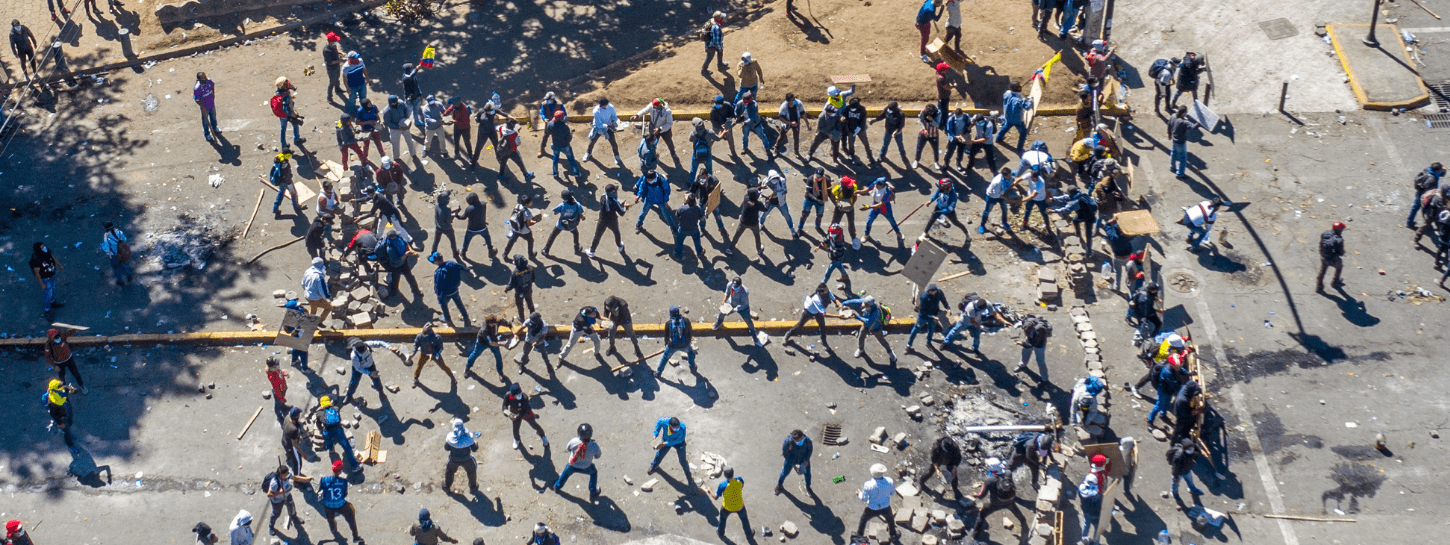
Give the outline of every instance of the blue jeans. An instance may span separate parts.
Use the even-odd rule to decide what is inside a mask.
[[[788,205],[783,202],[781,204],[769,205],[761,214],[760,221],[763,226],[771,211],[778,208],[784,217],[789,229],[793,233],[796,231],[793,220],[791,217]],[[718,211],[718,206],[716,210]]]
[[[747,326],[749,332],[752,337],[752,341],[754,341],[753,337],[756,335],[756,330],[754,326],[752,317],[750,315],[750,307],[744,306],[739,308],[738,313],[742,320]],[[715,322],[715,327],[721,326],[726,315],[723,313],[717,313],[717,318]]]
[[[201,118],[203,133],[209,141],[214,135],[218,133],[216,117],[216,113],[214,108],[201,108]]]
[[[757,134],[764,145],[767,152],[771,150],[773,146],[764,129],[764,121],[755,123],[752,128],[749,122],[745,123],[742,132],[742,150],[748,148],[748,141],[751,133]]]
[[[1093,499],[1083,499],[1080,504],[1081,528],[1080,535],[1082,539],[1090,539],[1097,530],[1099,526],[1099,520],[1102,503],[1101,496]]]
[[[354,368],[351,374],[348,388],[344,396],[344,400],[350,398],[355,392],[359,384],[361,379],[364,374],[358,371]],[[376,372],[366,374],[373,382],[373,387],[381,392],[382,388],[380,380]]]
[[[685,351],[688,355],[688,363],[689,367],[693,372],[696,368],[696,361],[695,363],[696,352],[693,348],[687,346],[679,348],[667,347],[662,355],[656,370],[657,375],[663,373],[665,366],[672,355],[678,351]],[[659,456],[656,456],[656,464],[657,464]],[[682,461],[684,456],[682,452]]]
[[[308,363],[308,352],[305,350],[291,349],[290,354],[292,363],[302,367],[306,367]]]
[[[868,214],[865,226],[865,235],[869,238],[872,224],[877,216],[884,215],[895,232],[900,236],[900,230],[897,221],[894,217],[894,213],[890,204],[886,204],[884,213],[873,207]]]
[[[346,100],[346,112],[352,114],[356,114],[356,107],[361,100],[367,98],[367,90],[366,85],[354,87],[349,87],[348,92],[348,96]]]
[[[826,270],[821,283],[825,283],[829,282],[832,273],[837,270],[841,271],[843,275],[848,273],[843,261],[832,261]]]
[[[1023,147],[1027,133],[1027,128],[1025,124],[1021,119],[1017,121],[1007,121],[1003,123],[994,139],[995,143],[1001,144],[1008,130],[1014,128],[1018,129],[1019,135],[1019,140],[1016,148],[1020,151]]]
[[[1000,206],[1002,218],[1002,224],[1004,228],[1010,229],[1008,218],[1008,206],[1002,198],[997,198],[987,197],[985,207],[980,222],[979,229],[979,233],[985,232],[985,226],[989,219],[990,213],[995,206]]]
[[[796,464],[786,459],[778,480],[778,486],[783,485],[784,480],[791,470]],[[812,480],[811,475],[811,467],[808,462],[806,464],[802,465],[801,470],[807,488],[810,488]]]
[[[901,156],[905,159],[906,155],[903,138],[902,131],[898,129],[899,130],[889,131],[883,136],[883,144],[879,156],[884,159],[886,155],[893,137],[898,147]]]
[[[927,316],[919,315],[915,323],[912,327],[909,333],[907,345],[909,349],[914,343],[914,340],[919,332],[925,332],[928,345],[929,346],[932,334],[935,333],[938,325],[936,316]]]
[[[1172,399],[1176,394],[1176,392],[1169,392],[1164,388],[1155,388],[1157,392],[1157,398],[1147,420],[1150,426],[1157,416],[1161,413],[1167,412]]]
[[[1413,227],[1416,221],[1416,217],[1421,208],[1421,199],[1426,191],[1416,190],[1410,211],[1406,221],[1407,226]]]
[[[982,331],[980,327],[971,325],[969,320],[963,319],[957,321],[947,332],[944,337],[942,343],[944,345],[949,345],[953,343],[961,331],[965,329],[971,336],[973,341],[972,350],[975,351],[979,350],[980,339]]]
[[[461,252],[466,255],[471,239],[476,236],[481,236],[489,249],[493,248],[488,229],[486,228],[476,231],[466,231],[464,237]]]
[[[1174,142],[1172,145],[1170,159],[1170,170],[1177,176],[1181,177],[1185,175],[1187,164],[1187,159],[1186,142]]]
[[[657,468],[667,452],[672,449],[676,452],[683,470],[693,484],[693,480],[687,460],[686,447],[686,442],[682,442],[676,445],[669,445],[661,446],[656,452],[651,463],[651,468]]]
[[[324,429],[324,449],[330,453],[332,450],[334,443],[339,444],[343,447],[343,455],[342,459],[349,470],[357,469],[358,465],[354,450],[347,438],[345,430],[340,426],[337,427]]]
[[[43,289],[43,310],[47,312],[51,310],[56,298],[56,282],[54,277],[42,279]]]
[[[424,123],[420,105],[422,99],[420,96],[406,101],[409,107],[416,127],[421,129],[424,127]]]
[[[636,225],[636,229],[641,228],[647,213],[652,210],[656,210],[662,219],[672,231],[676,228],[672,212],[667,208],[667,204],[661,203],[659,204],[646,204],[642,207]]]
[[[816,215],[815,224],[816,229],[821,229],[821,223],[824,212],[824,203],[819,201],[814,201],[809,198],[804,198],[802,205],[802,223],[801,227],[804,228],[804,219],[812,213],[813,210]]]
[[[298,140],[301,138],[300,135],[299,125],[290,122],[289,118],[279,118],[280,126],[280,142],[284,147],[286,144],[286,130],[289,124],[292,126],[294,135],[294,144],[298,144]]]
[[[450,295],[439,295],[438,298],[444,321],[450,321],[450,317],[448,303],[453,302],[458,308],[462,318],[465,322],[469,321],[467,311],[462,302],[460,292],[455,292]]]
[[[1079,13],[1079,8],[1075,2],[1069,2],[1068,6],[1064,10],[1062,16],[1060,37],[1065,39],[1074,25]]]
[[[1026,225],[1029,218],[1031,210],[1035,207],[1039,210],[1044,224],[1044,229],[1051,229],[1051,224],[1047,214],[1046,200],[1033,200],[1026,202],[1023,214],[1023,224]]]
[[[133,273],[129,266],[122,262],[115,256],[110,256],[110,264],[113,270],[114,277],[117,282],[121,282],[128,278],[132,277]]]
[[[1178,496],[1179,484],[1180,480],[1187,482],[1190,492],[1197,494],[1202,494],[1202,492],[1196,485],[1193,478],[1193,474],[1191,471],[1182,475],[1176,475],[1172,477],[1171,491],[1174,496]]]
[[[696,175],[699,171],[698,169],[699,165],[704,164],[706,173],[713,174],[713,156],[709,153],[695,152],[697,153],[692,154],[692,162],[690,172],[692,177]]]
[[[1207,227],[1195,226],[1189,226],[1190,232],[1188,238],[1191,248],[1198,249],[1203,242],[1207,239],[1208,229]]]
[[[552,146],[553,152],[553,175],[558,176],[559,157],[562,152],[568,160],[572,174],[578,177],[579,171],[579,165],[575,159],[574,153],[571,146],[560,147],[556,146]]]
[[[285,194],[290,196],[294,209],[300,210],[300,205],[295,187],[291,184],[284,184],[278,187],[278,191],[273,208],[274,213],[278,211]]]
[[[572,475],[576,473],[582,473],[590,476],[589,485],[589,490],[592,495],[598,492],[597,481],[598,474],[597,467],[592,465],[587,469],[579,469],[571,465],[566,465],[553,487],[557,490],[561,489]]]
[[[477,342],[468,359],[466,365],[465,370],[471,369],[475,362],[485,349],[491,350],[496,360],[496,370],[501,376],[503,373],[503,362],[500,349],[496,346],[488,346],[481,342]]]
[[[749,92],[753,97],[758,98],[758,85],[747,87],[743,86],[739,87],[735,96],[733,102],[738,103],[746,92]]]
[[[693,239],[693,241],[697,257],[703,261],[704,251],[701,242],[701,233],[698,231],[690,233],[678,232],[675,233],[675,241],[673,255],[678,260],[682,255],[684,244],[684,240],[688,237]]]

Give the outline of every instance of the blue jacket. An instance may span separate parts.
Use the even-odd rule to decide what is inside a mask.
[[[458,293],[461,282],[464,269],[460,264],[454,261],[446,261],[436,269],[434,276],[435,288],[435,294],[440,298],[448,297]]]
[[[541,120],[548,122],[553,120],[554,112],[559,111],[565,112],[566,119],[568,115],[567,110],[563,103],[558,101],[552,102],[542,102],[539,111]]]
[[[952,114],[947,117],[946,122],[942,127],[948,137],[951,138],[958,136],[969,136],[969,131],[971,126],[969,118],[965,115],[959,116]]]
[[[666,179],[660,175],[656,175],[655,180],[659,183],[656,185],[649,184],[645,176],[641,176],[636,183],[636,195],[642,198],[646,204],[664,204],[668,202],[670,195],[671,188]]]
[[[749,128],[759,124],[761,120],[758,107],[758,102],[752,100],[748,101],[742,101],[736,105],[735,112],[737,117],[742,118]]]
[[[883,309],[879,302],[868,312],[864,312],[864,299],[859,298],[849,300],[842,302],[842,305],[857,311],[855,318],[863,323],[869,331],[881,330],[884,326],[885,318]]]
[[[813,443],[809,437],[804,437],[804,441],[802,445],[797,445],[787,436],[782,447],[782,455],[786,462],[792,465],[796,465],[808,462],[813,452]]]
[[[926,0],[916,15],[915,23],[918,25],[930,23],[939,19],[941,14],[936,13],[934,0]]]
[[[670,446],[677,446],[684,443],[686,434],[686,426],[681,422],[677,430],[673,433],[668,432],[670,417],[662,417],[657,421],[653,435],[660,436],[664,444]]]
[[[1025,98],[1020,93],[1009,90],[1003,94],[1003,116],[1007,123],[1019,123],[1023,122],[1025,112],[1028,107],[1029,101]]]
[[[949,214],[954,213],[958,198],[957,191],[953,190],[946,192],[938,190],[933,194],[932,198],[936,213]]]

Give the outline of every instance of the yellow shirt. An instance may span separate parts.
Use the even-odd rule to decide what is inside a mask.
[[[723,494],[721,494],[722,500],[722,508],[726,511],[734,512],[743,509],[743,479],[737,477],[726,482]]]

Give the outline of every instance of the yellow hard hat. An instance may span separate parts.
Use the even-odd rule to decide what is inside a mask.
[[[319,406],[322,408],[327,408],[331,406],[332,402],[329,396],[322,396],[319,400]]]

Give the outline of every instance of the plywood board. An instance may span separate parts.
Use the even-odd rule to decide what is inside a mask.
[[[1213,133],[1219,122],[1219,116],[1200,101],[1195,101],[1193,105],[1189,108],[1188,116],[1200,125],[1205,132]]]
[[[931,283],[931,278],[936,274],[947,255],[946,251],[929,239],[919,243],[915,252],[907,262],[901,274],[919,286],[924,287]]]
[[[856,75],[835,75],[829,76],[834,84],[845,84],[864,83],[872,81],[870,75],[864,74],[860,74]]]
[[[1118,443],[1103,443],[1105,444],[1083,445],[1084,455],[1089,461],[1092,456],[1099,454],[1106,456],[1109,462],[1107,476],[1120,478],[1126,476],[1129,472],[1129,464],[1124,460]]]
[[[1032,107],[1027,110],[1024,114],[1024,123],[1029,133],[1041,102],[1042,94],[1042,78],[1033,78],[1031,87],[1027,96],[1031,101]]]
[[[300,202],[305,205],[315,199],[317,195],[315,191],[311,190],[305,182],[297,179],[294,183],[294,187],[297,192],[297,195]]]
[[[707,197],[705,212],[706,217],[707,216],[712,213],[719,205],[722,199],[722,193],[723,183],[718,183],[714,189]]]
[[[320,324],[320,316],[314,315],[291,309],[285,309],[284,317],[272,344],[302,350],[307,350]]]
[[[1123,233],[1132,236],[1138,236],[1159,233],[1160,230],[1150,211],[1141,209],[1129,211],[1120,212],[1114,216],[1118,221],[1118,224]]]

